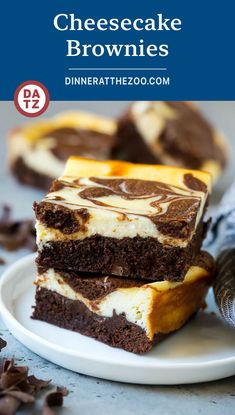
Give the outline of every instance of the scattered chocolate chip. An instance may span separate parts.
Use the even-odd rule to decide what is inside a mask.
[[[53,407],[61,407],[63,404],[63,398],[68,395],[68,391],[67,388],[61,387],[57,387],[56,391],[50,393],[46,396],[42,413],[42,415],[54,415],[56,414],[54,410],[50,409]]]
[[[37,378],[33,375],[28,375],[28,366],[19,366],[15,365],[14,359],[6,359],[1,363],[0,372],[0,415],[15,415],[22,405],[31,405],[35,403],[35,400],[39,391],[48,387],[51,381],[51,380],[46,381]],[[42,415],[56,415],[55,411],[50,408],[55,407],[61,407],[63,404],[63,397],[68,395],[68,390],[64,387],[57,387],[57,389],[46,396],[42,411]],[[8,344],[4,340],[0,338],[0,350]]]
[[[34,393],[36,393],[43,389],[48,387],[51,382],[51,380],[46,381],[37,378],[33,375],[29,376],[28,375],[28,380],[30,384],[30,386],[34,389]]]
[[[0,351],[5,347],[6,347],[7,344],[6,341],[1,338],[0,339]]]
[[[19,390],[15,389],[17,390],[8,390],[7,392],[7,396],[12,397],[19,400],[20,402],[25,404],[29,403],[33,403],[35,402],[35,398],[31,395],[29,393],[23,392]]]
[[[49,386],[50,381],[46,381],[39,379],[32,375],[28,375],[28,366],[16,366],[13,359],[7,359],[2,363],[2,367],[0,370],[0,414],[9,415],[14,415],[19,408],[24,404],[33,404],[35,401],[35,397],[40,390]]]
[[[21,405],[27,403],[34,403],[34,397],[29,393],[31,392],[27,381],[28,373],[28,369],[26,366],[16,367],[13,359],[8,359],[3,362],[2,367],[0,370],[0,414],[9,415],[14,415]]]
[[[1,210],[3,211],[0,215],[0,245],[7,250],[12,251],[25,247],[33,251],[37,250],[36,249],[36,242],[34,224],[33,220],[27,220],[15,221],[11,219],[11,209],[8,205],[4,205]]]
[[[17,411],[19,408],[21,404],[19,400],[11,396],[6,395],[2,397],[0,395],[0,414],[9,415],[14,415]]]
[[[4,265],[6,263],[4,259],[0,257],[0,265]]]

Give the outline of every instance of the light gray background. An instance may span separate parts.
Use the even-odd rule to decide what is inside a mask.
[[[44,379],[52,378],[55,384],[63,384],[69,388],[70,394],[65,401],[65,407],[60,412],[61,414],[76,415],[102,415],[108,413],[124,415],[134,414],[139,415],[151,415],[159,413],[165,415],[186,413],[192,415],[200,414],[231,415],[235,407],[235,377],[206,384],[178,386],[171,387],[149,386],[138,386],[105,381],[73,373],[63,369],[44,360],[32,353],[14,339],[0,320],[0,335],[8,341],[8,348],[3,350],[1,356],[10,356],[14,355],[19,364],[28,364],[32,373]],[[33,217],[32,208],[32,201],[41,199],[43,192],[19,185],[9,173],[7,167],[7,155],[6,138],[9,130],[29,120],[20,115],[16,110],[12,102],[0,102],[0,203],[7,203],[13,207],[14,218]],[[199,104],[203,111],[216,126],[223,131],[227,138],[230,149],[230,160],[227,170],[217,185],[213,193],[212,202],[214,206],[219,202],[223,193],[235,178],[235,102],[200,102]],[[51,102],[46,114],[48,116],[67,109],[82,109],[113,116],[117,116],[127,107],[128,103],[120,101],[90,101],[88,102]],[[0,256],[7,260],[7,265],[0,268],[0,275],[4,268],[21,256],[27,254],[26,250],[21,250],[15,253],[7,253],[0,249]],[[32,414],[32,409],[19,412],[21,414]]]

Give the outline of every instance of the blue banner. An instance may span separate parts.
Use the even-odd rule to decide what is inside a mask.
[[[10,0],[1,4],[1,26],[0,100],[12,100],[19,84],[29,80],[41,82],[49,92],[51,100],[163,100],[235,100],[234,63],[234,3],[230,0],[219,1],[185,0],[127,1],[109,2],[103,0],[93,1],[58,0],[14,1]]]

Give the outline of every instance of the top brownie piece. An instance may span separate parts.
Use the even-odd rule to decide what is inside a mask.
[[[116,123],[113,119],[88,112],[78,111],[64,112],[45,120],[27,124],[15,130],[10,134],[9,141],[9,150],[10,162],[12,170],[16,176],[21,182],[48,190],[53,180],[62,174],[65,167],[65,163],[69,156],[74,155],[98,159],[107,159],[111,157],[115,151],[117,145],[116,130]]]
[[[155,281],[165,279],[182,280],[200,249],[205,232],[203,218],[211,185],[211,178],[209,173],[162,166],[140,165],[117,161],[98,161],[71,157],[68,162],[63,176],[55,182],[45,199],[35,206],[37,221],[37,240],[39,251],[38,264],[43,267],[55,267],[79,272],[106,273],[133,278],[143,278]]]
[[[181,167],[211,171],[215,181],[225,167],[227,155],[225,139],[208,121],[201,113],[194,103],[188,102],[146,101],[132,103],[129,109],[120,119],[118,125],[118,134],[120,138],[122,147],[126,150],[127,156],[134,161],[144,163],[156,163],[168,165],[173,165]]]

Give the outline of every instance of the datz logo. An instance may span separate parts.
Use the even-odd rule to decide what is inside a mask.
[[[156,32],[171,31],[178,32],[182,30],[182,23],[181,19],[177,17],[171,18],[164,17],[162,13],[158,13],[154,18],[148,18],[144,19],[140,18],[133,19],[129,18],[117,19],[119,18],[110,18],[112,19],[101,18],[97,20],[93,18],[84,19],[77,17],[74,13],[68,14],[61,13],[55,16],[53,22],[54,28],[59,31],[68,32],[89,32],[93,31],[108,32],[120,31],[127,32],[133,31],[142,33],[151,32]],[[169,55],[169,45],[165,43],[158,44],[154,43],[150,44],[146,44],[144,39],[140,38],[137,44],[94,44],[82,43],[77,39],[66,39],[66,57],[86,57],[93,56],[98,58],[103,56],[114,57],[145,57],[147,56],[153,58],[157,56],[163,58]]]

